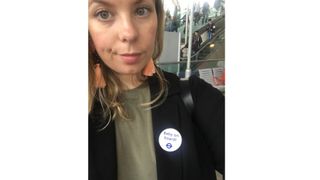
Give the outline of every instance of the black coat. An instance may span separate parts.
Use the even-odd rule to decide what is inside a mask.
[[[215,33],[215,29],[216,27],[214,23],[210,24],[208,24],[207,30],[211,32],[211,33]]]
[[[191,118],[180,96],[180,89],[178,77],[170,73],[165,73],[165,76],[168,81],[169,87],[168,96],[165,102],[159,106],[152,109],[152,115],[157,171],[158,180],[216,180],[214,169],[217,170],[224,175],[224,96],[216,89],[201,79],[195,76],[190,76],[190,87],[194,101],[194,107],[193,118]],[[113,121],[106,129],[99,133],[89,124],[89,180],[117,180],[117,167],[115,133],[115,127]],[[179,131],[182,137],[182,143],[179,149],[173,152],[165,152],[159,145],[158,140],[159,134],[166,128],[173,128]],[[157,92],[158,87],[156,78],[151,77],[149,80],[151,95]],[[89,115],[89,121],[91,120]]]

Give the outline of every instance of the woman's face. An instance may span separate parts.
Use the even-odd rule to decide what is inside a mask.
[[[139,75],[152,56],[154,48],[157,29],[157,17],[154,0],[89,0],[89,32],[96,50],[99,55],[105,64],[113,70],[119,75]]]

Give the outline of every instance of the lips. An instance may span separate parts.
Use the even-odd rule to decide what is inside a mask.
[[[119,54],[119,55],[121,59],[122,60],[127,64],[134,64],[138,62],[140,58],[141,54],[142,53],[125,53],[123,54]]]

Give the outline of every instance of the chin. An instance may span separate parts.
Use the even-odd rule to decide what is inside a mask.
[[[119,74],[126,75],[136,75],[141,74],[142,70],[143,69],[138,68],[140,69],[122,69],[119,71],[118,72]]]

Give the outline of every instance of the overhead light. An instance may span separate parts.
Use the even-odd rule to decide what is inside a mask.
[[[213,48],[215,46],[213,42],[211,45],[210,43],[210,48]]]

